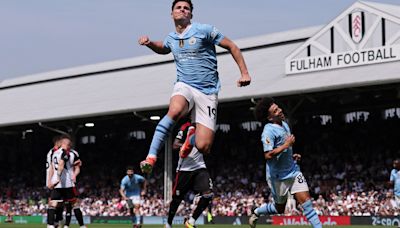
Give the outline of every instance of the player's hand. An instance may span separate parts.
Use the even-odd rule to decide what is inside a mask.
[[[47,186],[50,190],[54,189],[54,188],[60,181],[59,180],[53,183],[50,182]]]
[[[249,74],[247,73],[243,74],[242,74],[241,78],[237,81],[237,86],[239,87],[243,87],[249,85],[251,82],[251,78]]]
[[[47,186],[48,189],[52,190],[54,188],[54,184],[49,183]]]
[[[150,44],[150,40],[148,36],[141,36],[138,41],[139,45],[146,45]]]
[[[294,154],[293,155],[293,159],[297,162],[299,162],[301,159],[301,155],[296,153]]]
[[[285,144],[288,148],[292,146],[295,142],[295,136],[291,134],[292,135],[287,136],[286,141],[285,139]]]

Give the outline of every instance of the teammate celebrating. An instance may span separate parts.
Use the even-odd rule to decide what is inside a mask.
[[[71,147],[72,143],[69,137],[65,135],[60,137],[60,148],[51,155],[51,159],[49,175],[50,180],[48,184],[48,188],[52,190],[51,194],[51,198],[48,216],[48,223],[50,228],[54,228],[54,215],[56,207],[62,205],[61,202],[70,202],[73,207],[74,212],[79,224],[81,228],[85,228],[86,227],[83,222],[83,218],[82,213],[79,207],[79,201],[77,198],[78,193],[75,187],[76,175],[80,173],[80,168],[77,167],[81,164],[78,154],[71,151]],[[74,165],[76,167],[74,170]]]
[[[188,155],[181,154],[178,163],[176,176],[173,191],[172,200],[170,204],[167,223],[165,227],[167,228],[171,228],[172,226],[173,219],[179,206],[187,192],[190,190],[200,194],[200,199],[191,217],[185,221],[185,228],[191,228],[195,227],[195,221],[208,206],[213,198],[212,186],[212,182],[203,158],[203,154],[198,151],[196,147],[193,147],[191,151]],[[187,132],[194,127],[188,122],[182,125],[174,141],[173,148],[176,150],[180,148],[185,140],[185,135],[187,138]]]
[[[315,210],[313,209],[308,186],[305,179],[293,157],[293,153],[292,146],[295,141],[295,137],[291,133],[289,126],[285,121],[285,116],[280,107],[276,104],[272,98],[263,98],[257,103],[255,111],[256,118],[260,121],[266,123],[261,138],[264,150],[264,156],[266,160],[267,171],[266,175],[268,184],[274,199],[274,203],[268,203],[254,209],[249,220],[250,227],[254,228],[260,214],[271,214],[284,213],[286,203],[289,194],[294,194],[295,198],[301,205],[304,214],[313,227],[322,228],[322,225]],[[294,158],[298,159],[299,157]]]
[[[148,36],[141,36],[138,41],[140,45],[145,45],[158,54],[164,54],[173,53],[177,70],[177,78],[170,101],[168,112],[157,125],[146,160],[142,161],[140,165],[143,172],[150,173],[156,161],[158,153],[174,125],[181,117],[186,116],[189,111],[194,108],[192,112],[193,116],[192,120],[196,123],[196,129],[189,132],[189,136],[181,149],[181,154],[189,154],[194,144],[200,152],[208,154],[213,142],[216,122],[218,97],[218,93],[220,89],[220,82],[217,70],[217,62],[215,45],[221,46],[230,52],[237,64],[241,72],[241,76],[237,82],[238,87],[250,85],[251,80],[244,59],[239,48],[229,39],[222,34],[213,25],[195,23],[191,23],[193,8],[192,0],[174,0],[172,4],[172,10],[171,15],[175,25],[175,32],[170,33],[164,41],[151,41]]]
[[[147,187],[147,182],[143,176],[136,174],[134,174],[134,170],[132,166],[128,166],[126,170],[127,175],[121,180],[120,190],[119,191],[123,199],[126,200],[131,216],[133,225],[133,228],[140,227],[140,210],[139,212],[141,201],[141,196],[145,196]]]

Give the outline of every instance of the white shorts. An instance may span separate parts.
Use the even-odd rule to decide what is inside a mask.
[[[400,196],[395,195],[394,197],[395,199],[396,207],[399,208],[400,208]]]
[[[199,123],[205,126],[215,132],[217,115],[218,98],[217,94],[207,95],[201,92],[197,89],[192,87],[191,86],[181,82],[177,82],[174,86],[173,92],[171,96],[172,97],[176,95],[180,95],[186,98],[189,104],[189,111],[192,110],[192,122]]]
[[[280,204],[285,204],[287,200],[288,196],[288,194],[294,194],[300,192],[308,192],[309,190],[307,183],[305,178],[301,172],[299,172],[297,176],[294,178],[287,179],[283,180],[275,180],[267,179],[268,184],[271,189],[271,190],[275,203]]]
[[[133,205],[137,205],[139,204],[140,206],[141,202],[141,197],[139,196],[131,196],[127,198],[132,201]],[[128,203],[127,206],[129,207]]]

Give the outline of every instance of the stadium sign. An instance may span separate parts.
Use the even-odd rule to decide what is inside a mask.
[[[287,75],[301,73],[318,71],[341,68],[382,63],[396,61],[400,61],[400,33],[399,29],[400,23],[400,18],[386,12],[386,10],[391,10],[386,5],[362,2],[356,2],[339,16],[298,48],[285,59],[285,71]]]
[[[292,225],[298,226],[299,225],[310,225],[309,221],[307,220],[305,216],[272,216],[272,224],[275,225],[283,225],[287,226]],[[331,226],[346,225],[350,225],[350,217],[348,216],[319,216],[321,223],[325,226]]]
[[[330,55],[325,55],[303,58],[295,59],[291,60],[287,65],[288,68],[286,72],[288,74],[300,73],[307,72],[339,68],[362,65],[395,61],[400,60],[400,45],[395,45],[395,46],[375,48],[360,50],[351,51],[339,53],[335,53]]]

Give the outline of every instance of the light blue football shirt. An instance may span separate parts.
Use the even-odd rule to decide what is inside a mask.
[[[175,32],[171,32],[164,41],[164,47],[170,49],[173,54],[175,60],[177,72],[177,82],[183,82],[195,88],[208,95],[218,93],[221,87],[217,69],[217,62],[215,45],[218,45],[224,37],[214,26],[206,24],[192,23],[186,31],[181,34]]]
[[[134,174],[131,179],[130,179],[128,175],[127,175],[122,179],[120,187],[121,189],[125,190],[125,193],[127,197],[136,196],[140,196],[141,190],[141,182],[142,184],[145,180],[145,178],[139,175],[135,174]]]
[[[280,180],[291,178],[295,178],[300,171],[299,167],[294,160],[292,156],[293,152],[292,147],[289,148],[283,151],[283,152],[269,160],[267,160],[267,169],[266,167],[267,176],[271,177],[271,179]],[[284,144],[286,137],[290,135],[291,133],[290,129],[287,123],[283,121],[282,126],[277,124],[267,123],[264,127],[261,139],[262,140],[264,152],[270,151]]]
[[[394,193],[396,196],[400,196],[400,171],[396,170],[397,169],[392,169],[390,176],[390,181],[394,183]]]

